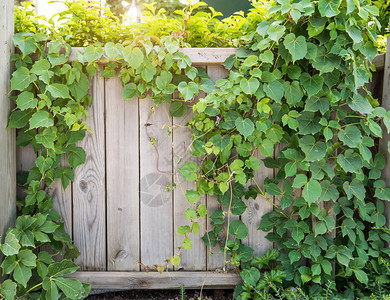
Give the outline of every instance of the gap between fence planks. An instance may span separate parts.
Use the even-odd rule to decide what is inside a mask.
[[[161,274],[154,272],[149,273],[139,272],[77,272],[67,277],[76,278],[82,282],[91,284],[92,289],[130,290],[131,289],[176,289],[180,286],[179,282],[183,283],[186,289],[198,289],[203,286],[206,289],[220,289],[233,288],[242,281],[240,276],[236,273],[196,272],[165,272]]]

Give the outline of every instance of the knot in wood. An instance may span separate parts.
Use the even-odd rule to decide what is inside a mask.
[[[128,254],[127,251],[123,250],[120,250],[116,255],[115,260],[122,260],[126,258]]]
[[[88,188],[88,184],[86,180],[82,179],[81,179],[79,183],[79,186],[82,192],[85,192],[83,193],[87,192]]]

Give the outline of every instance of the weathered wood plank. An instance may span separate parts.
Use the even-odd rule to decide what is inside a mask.
[[[154,272],[147,273],[141,272],[77,272],[70,277],[76,278],[83,282],[91,284],[93,289],[108,289],[119,290],[142,289],[177,289],[179,286],[179,282],[183,282],[186,289],[198,289],[202,286],[206,289],[228,289],[234,288],[241,280],[240,276],[235,273],[193,272],[165,272],[161,274]]]
[[[268,233],[262,231],[257,229],[260,223],[262,217],[273,210],[273,205],[264,198],[259,196],[255,199],[249,199],[243,201],[247,204],[247,208],[245,212],[242,216],[242,220],[247,226],[249,230],[248,237],[242,241],[244,244],[249,246],[254,250],[254,254],[258,256],[264,254],[268,249],[272,248],[273,243],[268,241],[265,237]],[[260,155],[260,151],[256,149],[255,156],[260,160],[260,169],[254,172],[254,177],[252,181],[251,179],[249,184],[257,187],[257,183],[264,192],[264,180],[266,177],[273,178],[274,169],[266,168],[261,158],[265,158]],[[272,196],[268,196],[268,199],[273,200]]]
[[[372,64],[374,64],[376,68],[377,71],[383,70],[385,68],[386,54],[384,53],[380,53],[373,59]]]
[[[164,104],[154,107],[153,103],[149,98],[140,100],[139,106],[140,108],[140,145],[139,149],[140,155],[140,212],[141,219],[140,223],[141,247],[141,262],[148,266],[152,266],[156,264],[161,264],[173,254],[173,247],[172,192],[167,190],[167,186],[172,184],[172,136],[167,135],[167,127],[162,128],[167,125],[171,126],[172,121],[168,114],[169,106]],[[139,176],[137,172],[135,176]]]
[[[382,99],[382,105],[386,110],[390,110],[390,36],[387,37],[387,42],[386,57],[385,61],[383,82]],[[388,187],[390,184],[390,166],[389,168],[390,160],[390,155],[388,149],[388,143],[390,140],[390,136],[387,132],[387,130],[384,126],[382,127],[383,137],[379,141],[379,150],[385,157],[387,164],[387,166],[383,169],[382,174],[382,178],[386,183]],[[389,203],[385,200],[385,211],[384,213],[386,217],[387,222],[387,226],[390,227],[390,207]]]
[[[0,8],[2,12],[2,16],[0,19],[0,66],[1,70],[0,75],[0,192],[0,235],[2,239],[6,230],[14,223],[16,212],[16,162],[15,129],[6,129],[8,123],[9,115],[12,108],[10,99],[7,97],[10,89],[10,82],[11,68],[10,57],[13,51],[12,39],[14,26],[13,21],[13,10],[14,0],[2,0],[0,4]]]
[[[221,64],[231,55],[235,54],[238,48],[181,48],[180,51],[189,56],[193,64],[202,65],[206,64],[209,65],[217,64]],[[380,53],[374,58],[372,63],[374,64],[377,70],[383,70],[385,63],[385,53]],[[68,60],[72,61],[76,60],[76,56],[78,51],[83,52],[85,48],[81,47],[73,47],[72,53],[70,55]],[[109,60],[102,59],[98,62],[101,64],[107,64]]]
[[[218,245],[213,250],[212,256],[210,256],[211,250],[208,246],[207,250],[208,256],[207,265],[209,270],[221,269],[224,265],[224,253],[221,253]],[[208,65],[207,68],[207,73],[211,80],[215,83],[219,79],[227,77],[229,73],[223,66],[219,65]],[[219,204],[215,196],[207,196],[207,208],[208,214],[212,213],[215,210],[219,208]],[[211,221],[208,217],[207,219],[207,229],[209,232],[212,228],[211,224],[210,226]]]
[[[56,179],[51,185],[48,192],[52,197],[53,205],[54,210],[58,211],[64,224],[64,229],[70,236],[72,238],[73,231],[72,224],[72,186],[71,184],[64,190],[60,179]],[[67,160],[67,156],[63,156],[60,166],[64,167],[68,166]]]
[[[37,157],[36,153],[35,153],[32,145],[29,145],[25,147],[16,147],[16,171],[17,173],[22,172],[28,172],[31,168],[35,166],[35,161]],[[18,186],[17,189],[17,197],[21,199],[25,196],[25,195],[24,191],[28,188],[26,187]]]
[[[200,158],[193,157],[189,152],[193,150],[191,136],[191,130],[186,125],[192,117],[192,106],[189,104],[187,114],[181,118],[174,118],[173,120],[175,128],[173,132],[173,146],[174,154],[173,161],[174,179],[177,185],[174,191],[174,241],[175,249],[181,245],[184,238],[185,237],[177,233],[177,230],[180,226],[189,224],[189,221],[184,217],[185,211],[189,208],[195,208],[197,207],[188,203],[185,197],[185,191],[191,189],[195,189],[195,184],[184,179],[179,172],[179,167],[183,165],[184,163],[192,161],[200,164]],[[205,219],[199,219],[200,231],[197,235],[193,234],[190,237],[192,241],[192,250],[183,250],[181,257],[181,262],[179,267],[185,270],[206,270],[206,247],[201,238],[204,235],[206,226]],[[205,197],[201,197],[199,203],[205,204]]]
[[[106,115],[106,157],[107,179],[107,246],[108,264],[107,269],[110,271],[138,271],[139,267],[136,261],[140,259],[139,252],[139,152],[139,141],[138,98],[127,100],[122,99],[123,88],[119,76],[106,80],[105,91]]]
[[[193,64],[201,65],[208,64],[208,65],[213,64],[220,64],[224,62],[229,56],[236,53],[237,48],[183,48],[179,50],[189,56]],[[83,52],[85,48],[81,47],[74,47],[72,52],[69,58],[70,61],[76,60],[76,56],[78,51]],[[107,64],[109,60],[103,59],[98,62],[102,64]]]
[[[99,71],[91,83],[90,88],[94,100],[91,108],[89,109],[90,115],[87,121],[88,129],[92,131],[92,134],[87,134],[83,141],[78,144],[85,149],[87,156],[86,163],[78,167],[75,174],[75,180],[73,184],[73,238],[75,243],[79,248],[81,255],[75,262],[80,265],[81,270],[106,270],[106,243],[105,182],[105,146],[104,142],[105,138],[104,119],[104,78],[100,77],[102,71]]]

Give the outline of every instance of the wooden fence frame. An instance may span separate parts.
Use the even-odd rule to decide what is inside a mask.
[[[0,19],[0,68],[6,71],[0,72],[0,123],[0,235],[3,236],[6,229],[11,226],[15,218],[16,207],[15,203],[16,195],[16,162],[15,131],[6,129],[11,106],[8,95],[11,70],[10,57],[12,50],[13,20],[13,0],[2,0],[0,6],[4,17]],[[84,282],[89,283],[96,289],[162,289],[177,288],[181,280],[187,288],[198,288],[204,284],[204,288],[227,288],[235,286],[240,280],[239,274],[208,272],[166,272],[162,274],[139,272],[77,272],[73,277],[77,278]],[[233,48],[216,49],[210,48],[191,48],[180,50],[189,56],[194,64],[200,64],[211,63],[220,64],[230,55],[237,50]],[[383,99],[390,97],[390,55],[385,60],[385,54],[380,54],[375,58],[373,63],[378,70],[384,70]],[[387,145],[388,136],[384,136],[380,145]],[[390,47],[390,40],[387,45]],[[73,50],[83,50],[79,48]],[[385,102],[390,105],[390,101]]]

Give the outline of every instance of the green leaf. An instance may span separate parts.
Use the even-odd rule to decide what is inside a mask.
[[[302,194],[302,195],[306,202],[310,204],[313,203],[318,200],[322,192],[322,189],[320,184],[317,180],[311,179],[310,179],[304,187]]]
[[[13,90],[24,91],[32,82],[37,80],[37,78],[35,74],[30,74],[29,70],[25,67],[20,67],[12,74],[11,83],[11,90]]]
[[[313,136],[309,135],[305,136],[299,140],[299,144],[303,152],[304,152],[306,156],[305,160],[312,162],[313,161],[318,161],[325,157],[326,153],[326,147],[325,143],[320,141],[316,142],[316,140]]]
[[[301,84],[307,92],[308,96],[309,97],[313,96],[320,92],[323,86],[324,78],[317,74],[313,76],[311,76],[307,73],[303,73],[301,76],[300,81]]]
[[[62,84],[55,83],[50,85],[49,85],[46,87],[47,89],[54,98],[61,98],[66,99],[70,98],[69,91],[68,87],[66,85]]]
[[[169,111],[169,115],[177,118],[182,117],[187,113],[187,105],[182,101],[172,101],[170,105]]]
[[[341,0],[320,0],[318,6],[319,11],[322,17],[326,17],[329,18],[336,16],[339,12],[339,10],[338,9],[341,3]]]
[[[46,127],[50,127],[54,125],[53,117],[52,116],[49,112],[41,110],[33,114],[30,120],[30,127],[31,129],[35,128]]]
[[[123,94],[122,96],[124,100],[128,100],[133,98],[136,94],[137,90],[137,86],[133,83],[132,82],[127,84],[124,87]]]
[[[36,261],[37,257],[36,256],[31,250],[25,249],[19,252],[17,256],[18,256],[19,261],[24,265],[28,267],[36,267]]]
[[[362,142],[362,136],[360,131],[359,128],[353,125],[348,125],[350,126],[346,126],[344,130],[340,130],[339,133],[339,138],[343,143],[349,147],[354,148],[358,148],[360,143]]]
[[[27,284],[32,275],[32,273],[31,269],[20,263],[17,263],[14,270],[13,274],[13,278],[20,284],[24,287],[26,288],[27,286]]]
[[[300,188],[305,185],[306,185],[308,179],[306,175],[304,174],[298,174],[294,179],[292,187],[296,188]]]
[[[113,42],[108,42],[104,47],[106,53],[109,58],[112,59],[121,57],[121,53],[120,51]]]
[[[86,47],[83,53],[83,58],[90,64],[96,61],[102,57],[103,53],[103,49],[100,47],[95,47],[94,45],[90,45]]]
[[[367,285],[368,283],[368,278],[367,274],[362,270],[360,269],[352,269],[357,279],[362,283]]]
[[[275,23],[271,24],[268,29],[267,33],[268,33],[270,39],[276,42],[280,41],[279,40],[283,35],[286,29],[285,26],[281,25],[277,25],[276,21]]]
[[[18,95],[16,102],[18,107],[21,110],[25,110],[31,108],[35,108],[38,102],[38,101],[35,97],[34,99],[34,94],[30,92],[25,91]]]
[[[351,196],[356,196],[358,199],[363,200],[365,199],[366,191],[363,182],[355,178],[355,180],[354,178],[350,184],[348,181],[344,182],[343,187],[345,192],[346,192],[348,199],[350,199],[353,197]]]
[[[362,114],[371,114],[373,110],[373,108],[372,106],[366,97],[360,94],[353,94],[355,95],[351,98],[347,100],[347,102],[350,108],[355,111]]]
[[[358,44],[363,41],[363,36],[362,38],[361,30],[355,26],[349,26],[347,22],[345,29],[348,34],[352,39],[354,42],[354,44]]]
[[[179,255],[175,255],[171,257],[170,260],[171,264],[177,267],[178,267],[181,261],[181,259]]]
[[[255,288],[260,278],[260,273],[258,269],[254,267],[252,267],[248,269],[244,269],[240,274],[240,275],[244,281],[251,285],[252,288]]]
[[[327,231],[327,227],[325,221],[317,221],[317,223],[315,225],[315,236],[321,235],[326,233]]]
[[[197,214],[195,210],[191,208],[188,208],[185,212],[184,216],[185,216],[186,219],[191,221],[192,220],[197,219]]]
[[[233,220],[229,225],[229,232],[231,235],[235,235],[237,239],[243,239],[247,236],[249,231],[246,225],[240,220]]]
[[[45,278],[44,278],[42,287],[46,292],[46,300],[58,300],[58,290],[57,286],[54,281],[54,280],[47,277]]]
[[[231,206],[231,210],[232,214],[238,216],[242,215],[245,211],[247,207],[245,203],[239,198],[233,198],[232,201]]]
[[[320,117],[316,116],[313,112],[308,112],[304,111],[297,119],[298,123],[299,133],[303,135],[314,134],[318,132],[322,129],[322,125],[318,122],[320,122]]]
[[[85,163],[86,159],[86,154],[84,149],[80,147],[76,147],[71,151],[70,152],[68,158],[68,162],[71,167],[75,169],[78,166]]]
[[[136,48],[130,49],[132,48],[128,46],[124,48],[122,52],[123,54],[124,60],[128,63],[131,68],[135,69],[139,68],[142,64],[144,60],[144,55],[142,51],[138,48]]]
[[[9,279],[6,279],[0,286],[0,294],[4,296],[4,300],[14,300],[16,293],[17,284]]]
[[[254,95],[259,87],[260,85],[258,79],[254,78],[252,78],[248,80],[246,78],[242,78],[240,82],[240,86],[243,92],[249,95]]]
[[[65,295],[66,296],[71,299],[80,299],[80,295],[83,291],[83,287],[82,283],[78,280],[73,278],[53,278],[53,280],[60,290],[62,290]]]
[[[243,119],[241,116],[240,117],[236,119],[235,124],[237,129],[245,138],[246,139],[253,133],[254,129],[254,125],[252,121],[248,118]]]
[[[173,39],[168,39],[165,43],[166,48],[168,51],[168,52],[173,54],[174,53],[178,51],[180,46],[178,41],[177,41]]]
[[[187,101],[193,99],[194,96],[199,92],[198,85],[195,83],[191,81],[188,83],[187,83],[183,81],[179,83],[178,88],[179,91],[182,95],[184,99],[185,100]]]
[[[48,270],[49,275],[53,277],[61,277],[65,275],[71,274],[77,271],[79,267],[73,262],[69,260],[66,259],[58,263],[56,263],[49,265]]]
[[[19,110],[15,110],[15,111],[11,113],[10,118],[9,125],[8,123],[8,128],[23,128],[27,124],[31,117],[34,111],[30,109],[28,109],[23,111]]]
[[[36,142],[44,146],[45,148],[54,150],[54,143],[57,137],[57,127],[51,127],[44,129],[41,133],[37,134],[35,138]]]
[[[319,111],[322,113],[320,114],[325,114],[329,109],[330,103],[328,98],[320,96],[314,96],[307,99],[307,100],[305,104],[305,111],[315,112]]]
[[[284,41],[285,48],[289,51],[292,57],[293,63],[298,60],[304,58],[307,52],[307,47],[306,40],[304,36],[300,36],[296,37],[294,33],[290,33],[285,36]]]
[[[49,157],[47,157],[39,156],[36,160],[36,164],[40,171],[42,175],[53,165],[53,159]]]
[[[303,93],[301,88],[298,82],[297,81],[293,81],[292,83],[286,81],[283,85],[284,95],[289,105],[294,105],[300,102],[303,97]]]
[[[278,186],[276,185],[278,184],[272,183],[267,183],[269,184],[265,184],[265,189],[267,193],[274,196],[281,195],[282,193]]]
[[[7,233],[7,234],[5,238],[4,244],[1,245],[1,250],[5,256],[7,256],[14,255],[19,253],[20,246],[19,241],[16,237],[12,232]]]
[[[223,224],[225,220],[225,216],[223,211],[219,209],[217,210],[216,210],[211,214],[210,218],[213,222],[215,224]]]
[[[26,56],[35,52],[37,48],[37,43],[36,43],[34,38],[30,36],[25,36],[21,33],[16,33],[13,38],[13,41],[16,47],[18,47],[22,53],[23,60]]]
[[[188,162],[179,168],[179,170],[181,174],[186,180],[191,181],[195,181],[198,177],[199,168],[197,164],[193,162]]]
[[[339,154],[337,158],[337,163],[347,172],[356,173],[360,172],[358,171],[363,167],[362,162],[360,155],[356,153],[351,149],[349,149],[343,154]]]
[[[280,103],[284,93],[283,85],[277,80],[271,82],[270,83],[264,84],[263,89],[267,96],[272,99],[279,103]]]

